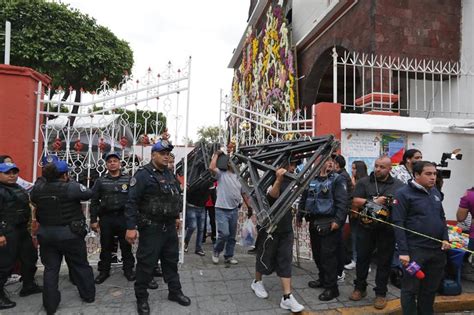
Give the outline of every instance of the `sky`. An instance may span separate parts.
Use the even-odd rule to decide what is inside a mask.
[[[177,67],[185,65],[188,57],[192,57],[190,100],[189,137],[197,141],[196,130],[202,126],[214,126],[219,124],[220,88],[225,95],[230,93],[233,71],[227,68],[233,53],[246,29],[250,0],[208,0],[204,1],[188,0],[94,0],[61,0],[65,3],[96,19],[97,23],[108,28],[119,38],[128,42],[134,54],[134,66],[131,72],[137,77],[145,76],[148,67],[157,72],[164,70],[169,60]],[[184,116],[180,122],[178,141],[181,142],[184,136]],[[169,129],[173,134],[175,124],[173,121]],[[184,104],[185,99],[179,103]]]

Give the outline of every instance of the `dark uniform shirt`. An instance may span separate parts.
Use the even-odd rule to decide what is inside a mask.
[[[29,205],[29,200],[28,193],[22,187],[17,184],[6,184],[0,183],[0,221],[4,221],[12,225],[16,225],[28,222],[31,215],[31,211]]]
[[[163,170],[156,169],[152,162],[141,168],[140,168],[130,182],[130,187],[127,204],[126,203],[125,213],[127,229],[135,229],[137,225],[137,215],[143,211],[140,206],[141,201],[148,195],[157,195],[161,193],[160,187],[164,185],[168,186],[173,191],[173,195],[176,192],[181,193],[180,184],[174,175],[166,168]],[[164,218],[164,220],[169,220],[178,218],[179,214],[173,218]]]
[[[346,183],[343,177],[336,174],[330,174],[327,176],[318,176],[313,180],[321,182],[327,181],[329,176],[336,176],[333,180],[332,185],[328,188],[332,189],[333,207],[332,213],[328,216],[335,218],[335,222],[341,227],[345,224],[348,209],[347,208],[347,201],[348,197]],[[306,209],[305,208],[306,201],[308,197],[309,187],[303,191],[302,196],[299,203],[299,209],[304,213]],[[325,216],[315,215],[311,215],[317,218]]]
[[[91,223],[97,223],[97,217],[108,212],[124,212],[129,190],[130,176],[123,174],[114,177],[107,173],[106,175],[97,179],[92,189],[93,193],[93,196],[91,200],[91,204],[90,213]]]

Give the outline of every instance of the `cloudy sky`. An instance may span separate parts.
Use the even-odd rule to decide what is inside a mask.
[[[217,125],[219,116],[219,98],[220,88],[224,89],[224,93],[230,92],[233,71],[227,68],[233,51],[245,31],[250,0],[208,0],[204,1],[188,0],[102,0],[98,1],[86,0],[61,0],[66,3],[95,18],[99,24],[107,27],[121,39],[128,41],[134,53],[134,63],[133,73],[139,77],[145,74],[149,66],[156,71],[162,71],[169,60],[178,67],[184,65],[188,57],[192,56],[192,65],[190,103],[190,137],[196,141],[196,129],[201,126]],[[184,126],[181,122],[178,141],[184,137]],[[174,127],[169,126],[172,133]]]

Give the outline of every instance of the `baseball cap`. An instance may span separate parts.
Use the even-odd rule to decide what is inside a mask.
[[[44,166],[49,163],[53,163],[59,160],[59,157],[56,155],[52,154],[48,154],[48,155],[43,156],[41,160],[42,166]]]
[[[18,171],[19,171],[19,168],[15,165],[17,164],[11,163],[0,163],[0,172],[3,173],[9,172],[10,170],[15,169]]]
[[[171,143],[166,140],[161,140],[154,144],[151,151],[154,152],[167,151],[171,152],[172,151],[174,147]]]
[[[58,161],[54,161],[53,163],[56,167],[59,173],[65,173],[69,172],[69,167],[66,161],[62,160],[56,160]]]
[[[120,160],[121,158],[119,153],[115,152],[111,151],[113,152],[110,152],[106,154],[104,159],[105,159],[106,162],[110,157],[115,157]]]

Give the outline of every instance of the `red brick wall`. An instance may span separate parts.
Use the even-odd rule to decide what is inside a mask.
[[[334,45],[352,51],[415,58],[425,58],[457,61],[460,57],[460,45],[461,1],[455,0],[359,0],[357,4],[353,7],[325,33],[316,41],[305,47],[300,48],[298,52],[298,77],[304,76],[298,83],[300,105],[309,106],[314,103],[316,95],[322,76],[326,71],[327,67],[332,65],[330,50]]]

